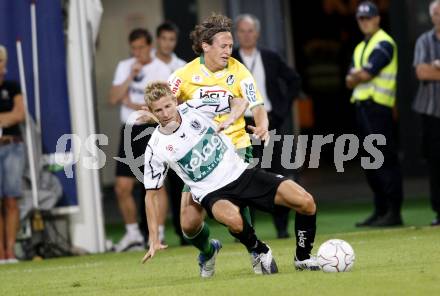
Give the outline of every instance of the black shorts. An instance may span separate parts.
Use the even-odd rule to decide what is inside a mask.
[[[246,169],[242,175],[238,179],[223,187],[215,191],[210,193],[203,198],[201,204],[206,210],[209,216],[213,217],[211,209],[217,200],[228,200],[241,208],[248,206],[250,206],[265,212],[273,212],[274,208],[274,200],[279,184],[289,178],[269,172],[262,169],[253,168],[251,169]]]
[[[140,156],[143,157],[148,143],[154,130],[157,125],[144,124],[142,125],[133,125],[132,128],[130,137],[131,149],[132,150],[134,159]],[[135,177],[135,176],[129,165],[119,161],[117,161],[116,166],[116,176]],[[120,141],[118,153],[118,157],[122,158],[126,158],[126,152],[124,148],[124,132],[125,126],[121,126]],[[150,132],[146,135],[141,138],[134,141],[135,138],[145,130],[148,128],[151,128]],[[144,166],[140,167],[142,174],[144,170]],[[144,163],[142,160],[142,164]]]

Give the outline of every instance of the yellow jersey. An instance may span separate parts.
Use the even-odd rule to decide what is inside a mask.
[[[201,99],[225,97],[236,98],[242,98],[248,100],[250,109],[256,106],[264,104],[262,98],[256,86],[255,80],[252,75],[245,66],[231,56],[225,69],[212,73],[204,64],[204,58],[201,56],[188,63],[183,67],[175,71],[170,77],[168,83],[173,93],[181,103],[190,99],[202,98]],[[244,148],[251,145],[249,136],[245,130],[245,121],[242,115],[235,123],[225,130],[225,134],[230,138],[237,149]],[[230,114],[225,114],[216,117],[214,120],[218,123],[223,122]]]

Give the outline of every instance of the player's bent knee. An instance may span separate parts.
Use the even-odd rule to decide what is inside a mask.
[[[243,230],[243,221],[240,215],[233,215],[235,216],[231,216],[228,220],[228,222],[226,225],[231,232],[236,233],[241,233]]]
[[[315,204],[313,196],[309,193],[305,191],[302,199],[303,203],[302,204],[299,212],[302,214],[307,215],[314,215],[316,212],[316,204]]]
[[[182,210],[181,215],[181,220],[180,218],[181,226],[182,230],[185,234],[190,235],[196,234],[200,229],[203,223],[203,217],[199,217],[199,215],[193,215],[190,210]]]

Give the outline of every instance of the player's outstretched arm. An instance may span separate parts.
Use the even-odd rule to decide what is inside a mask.
[[[264,107],[264,105],[258,105],[251,109],[256,126],[247,126],[252,130],[254,137],[258,138],[265,142],[266,146],[269,140],[269,134],[268,130],[269,124],[267,113],[267,112]]]
[[[159,207],[158,205],[157,190],[147,190],[145,197],[145,209],[146,213],[149,232],[149,249],[142,259],[142,263],[144,263],[155,256],[156,251],[161,250],[167,248],[167,245],[162,245],[159,239],[158,234],[158,223],[157,212]]]
[[[229,115],[227,119],[219,124],[217,128],[218,133],[219,132],[226,129],[242,116],[249,105],[249,103],[247,100],[240,98],[232,98],[230,101],[231,110]]]

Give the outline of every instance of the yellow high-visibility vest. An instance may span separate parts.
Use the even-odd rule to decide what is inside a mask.
[[[381,41],[387,41],[391,43],[393,47],[393,55],[390,63],[383,68],[372,80],[359,84],[354,88],[351,99],[352,103],[369,99],[373,99],[374,102],[389,107],[395,106],[396,80],[398,67],[397,56],[397,48],[393,39],[385,32],[380,28],[371,38],[367,44],[364,40],[356,46],[353,57],[354,63],[354,69],[359,70],[368,64],[369,56]]]

